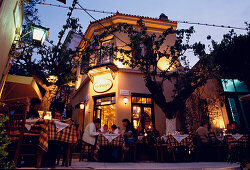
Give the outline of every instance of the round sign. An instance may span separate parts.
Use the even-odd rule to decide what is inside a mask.
[[[94,91],[98,93],[102,93],[107,91],[111,89],[113,85],[112,81],[108,79],[102,79],[100,80],[94,84]]]

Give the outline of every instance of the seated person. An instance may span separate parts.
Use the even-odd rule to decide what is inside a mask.
[[[58,101],[54,103],[54,112],[53,117],[54,119],[58,119],[61,120],[62,114],[64,110],[64,103],[60,101]]]
[[[239,130],[237,122],[233,122],[229,124],[228,127],[227,131],[225,132],[228,134],[234,134],[239,133]]]
[[[122,122],[124,127],[125,127],[125,132],[123,133],[126,145],[129,144],[133,144],[131,145],[135,144],[136,134],[136,132],[133,126],[129,120],[128,119],[124,119]]]
[[[119,130],[117,126],[116,125],[112,125],[111,128],[112,132],[111,130],[111,134],[119,134]]]
[[[27,102],[28,102],[27,107],[27,115],[26,117],[27,119],[32,118],[40,118],[38,111],[40,109],[41,101],[41,100],[37,98],[33,98],[29,100],[29,98]]]
[[[155,138],[160,137],[160,133],[159,132],[155,127],[153,124],[151,127],[151,136],[153,136]]]
[[[105,133],[109,133],[108,126],[106,123],[103,127],[103,128],[100,129],[101,132],[105,134]]]

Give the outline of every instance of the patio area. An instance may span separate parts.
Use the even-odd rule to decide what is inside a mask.
[[[190,170],[216,170],[214,169],[223,170],[233,170],[240,169],[240,165],[236,163],[220,162],[200,162],[180,163],[164,163],[146,162],[126,163],[114,163],[94,162],[80,162],[77,160],[73,160],[72,164],[73,165],[69,167],[57,166],[54,168],[42,168],[45,169],[161,169]],[[30,168],[24,167],[20,168],[21,169],[28,169]]]

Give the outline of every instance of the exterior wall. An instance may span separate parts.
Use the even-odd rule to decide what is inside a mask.
[[[201,99],[206,101],[205,110],[207,111],[210,124],[213,129],[222,129],[227,127],[226,125],[229,123],[228,116],[226,109],[225,102],[223,96],[220,95],[223,91],[220,82],[216,79],[209,79],[205,85],[197,89],[196,90],[186,103],[189,111],[189,116],[193,116],[193,121],[195,121],[191,126],[195,131],[203,120],[204,121],[203,107],[205,107],[200,103]]]
[[[78,78],[76,82],[75,91],[71,96],[71,100],[73,107],[78,104],[86,100],[86,96],[90,96],[86,103],[84,110],[74,109],[73,112],[73,119],[80,124],[79,129],[83,128],[82,127],[81,122],[84,116],[84,127],[93,120],[94,108],[94,97],[99,96],[104,96],[110,94],[115,94],[116,98],[116,124],[122,128],[122,120],[125,118],[131,120],[132,113],[131,112],[131,94],[133,93],[150,94],[150,93],[145,85],[143,75],[140,71],[136,69],[132,69],[127,66],[120,63],[116,61],[113,61],[119,69],[116,73],[114,81],[110,74],[104,74],[94,77],[94,82],[91,82],[87,76],[88,75],[80,75],[80,68],[78,68],[77,75]],[[160,20],[151,19],[147,19],[143,19],[148,29],[149,34],[155,33],[156,35],[160,35],[163,31],[172,26],[176,29],[176,23],[168,22]],[[101,21],[104,26],[111,25],[115,25],[119,23],[126,23],[136,25],[136,23],[139,18],[137,17],[121,16],[118,14],[110,18]],[[154,103],[154,107],[155,125],[162,135],[166,132],[166,118],[164,114],[160,108]],[[93,89],[93,83],[103,78],[110,79],[113,83],[113,87],[109,91],[102,93],[96,93]],[[91,23],[88,28],[85,34],[85,39],[90,40],[90,42],[94,32],[98,34],[105,30],[97,23]],[[172,91],[174,87],[173,83],[169,81],[165,81],[164,85],[164,93],[168,101],[170,101],[172,97],[173,93]],[[173,34],[168,36],[162,46],[162,50],[168,46],[166,45],[173,45],[177,37]],[[124,41],[129,42],[128,36],[124,33],[120,33],[116,32],[115,35]],[[115,37],[114,37],[113,42],[115,46],[124,46],[124,43]],[[127,90],[131,93],[128,96],[122,96],[120,93],[121,90]],[[82,48],[86,45],[86,41],[82,40],[80,43],[79,47]],[[128,97],[128,102],[126,105],[123,101],[124,97]]]
[[[21,4],[21,0],[3,0],[0,4],[0,40],[1,44],[0,49],[0,88],[0,97],[1,95],[2,89],[8,72],[9,64],[10,57],[8,55],[11,47],[14,40],[17,35],[20,35],[21,28],[23,17],[23,5]],[[14,9],[15,11],[16,5],[18,3],[20,8],[19,11],[19,19],[15,20]]]

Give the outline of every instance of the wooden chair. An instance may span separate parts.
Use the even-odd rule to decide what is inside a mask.
[[[21,157],[30,156],[36,156],[37,154],[37,148],[39,136],[39,134],[26,133],[25,131],[26,113],[25,108],[26,106],[22,104],[15,104],[10,106],[9,109],[9,117],[7,129],[8,129],[8,134],[10,138],[11,142],[8,147],[7,150],[9,153],[9,158],[13,160],[15,165],[16,166],[17,166],[19,158]],[[33,142],[36,141],[35,143]]]

